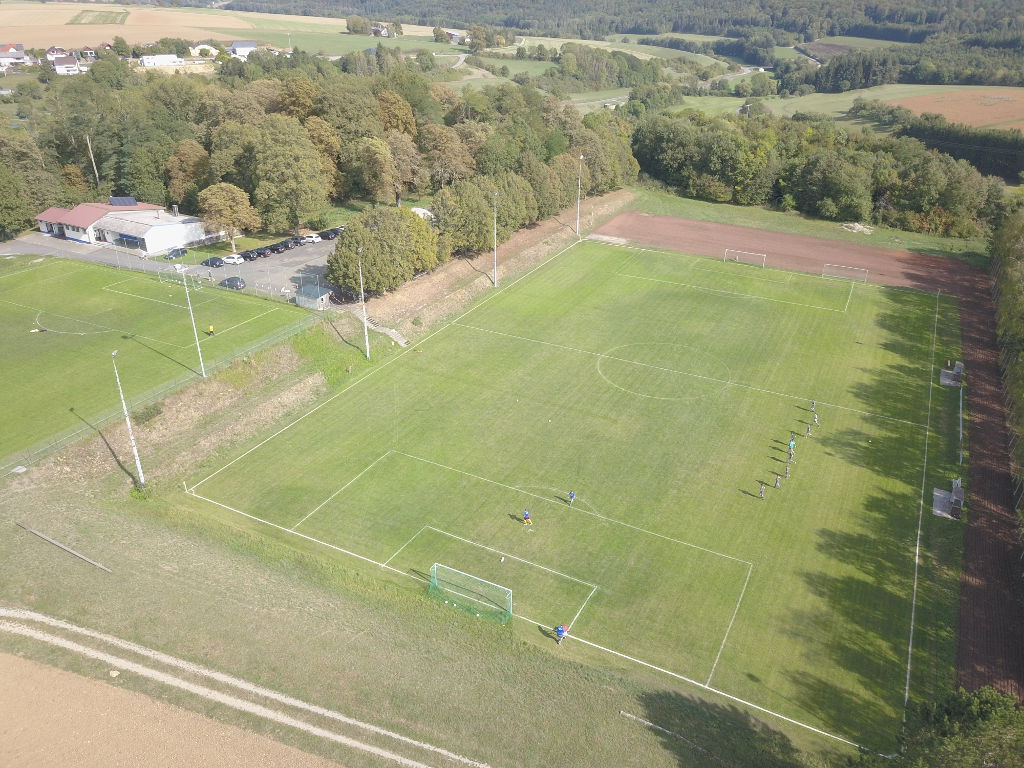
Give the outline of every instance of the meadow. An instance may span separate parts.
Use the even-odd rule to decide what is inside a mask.
[[[907,692],[922,698],[950,683],[953,659],[951,590],[957,582],[958,529],[924,512],[924,489],[943,484],[955,466],[955,394],[936,386],[935,350],[948,357],[959,352],[956,304],[943,297],[671,253],[585,242],[561,252],[267,438],[255,439],[232,456],[204,462],[188,480],[189,492],[218,515],[238,513],[253,531],[420,591],[432,563],[439,562],[512,589],[516,632],[547,633],[560,622],[572,629],[566,651],[594,665],[652,671],[670,684],[727,696],[848,744],[891,752]],[[787,463],[787,443],[795,433],[795,461]],[[916,609],[914,654],[907,643]],[[922,545],[921,568],[915,567],[915,542]]]
[[[121,410],[110,360],[114,349],[127,400],[144,401],[200,376],[200,364],[182,285],[160,281],[154,276],[61,259],[23,256],[0,259],[0,352],[5,362],[4,430],[0,439],[0,469],[22,462],[33,449],[63,435],[83,434]],[[207,286],[191,294],[204,363],[210,370],[245,349],[298,328],[309,319],[304,310]],[[211,325],[215,335],[206,335]]]

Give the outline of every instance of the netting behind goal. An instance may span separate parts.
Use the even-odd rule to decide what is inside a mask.
[[[160,282],[175,284],[183,287],[187,281],[189,289],[199,290],[202,286],[201,280],[196,275],[185,272],[158,272],[157,275]]]
[[[738,263],[743,263],[761,267],[765,267],[767,255],[763,253],[750,252],[732,249],[725,249],[724,261],[734,261]]]
[[[823,265],[822,277],[828,277],[848,279],[863,282],[867,282],[869,273],[867,269],[842,265],[830,264]]]
[[[492,620],[505,624],[512,619],[512,593],[509,589],[443,565],[435,563],[431,568],[428,595],[432,598],[475,616]]]

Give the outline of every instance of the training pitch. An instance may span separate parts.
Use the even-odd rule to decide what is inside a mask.
[[[951,606],[944,603],[957,577],[956,531],[921,505],[956,469],[956,392],[937,387],[939,359],[959,354],[957,304],[943,296],[661,251],[584,241],[562,251],[293,423],[189,480],[190,493],[257,522],[261,530],[412,585],[438,562],[512,589],[515,626],[571,626],[563,651],[620,668],[644,668],[670,685],[725,694],[788,727],[807,727],[874,750],[892,750],[906,695],[923,695],[952,679]],[[797,443],[786,478],[790,433]],[[520,522],[528,508],[534,524]]]
[[[164,393],[200,375],[199,356],[182,284],[161,281],[156,276],[65,259],[24,256],[0,259],[0,347],[4,368],[4,423],[0,438],[0,470],[30,458],[32,448],[42,448],[49,439],[93,430],[99,420],[121,410],[110,357],[115,348],[122,382],[128,402]],[[190,293],[204,361],[208,369],[269,337],[308,320],[308,314],[300,309],[208,286]],[[212,324],[214,336],[207,333]]]

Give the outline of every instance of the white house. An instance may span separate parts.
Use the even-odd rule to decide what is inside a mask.
[[[248,55],[257,49],[257,43],[252,41],[234,41],[230,48],[230,55],[243,61],[247,59]]]
[[[75,56],[60,56],[52,60],[54,72],[59,75],[75,75],[87,71],[87,67],[83,67]]]
[[[57,58],[69,56],[68,55],[67,51],[61,47],[53,46],[46,50],[45,57],[52,64]]]
[[[383,23],[374,23],[371,27],[371,35],[385,38],[389,37],[389,31],[387,25]]]
[[[175,54],[158,54],[154,55],[148,55],[142,56],[140,60],[141,66],[148,67],[184,66],[185,61]]]
[[[33,63],[32,58],[25,52],[23,44],[0,44],[0,67],[4,68],[14,65],[28,65]]]
[[[195,217],[172,214],[157,205],[136,202],[130,198],[123,200],[111,198],[118,202],[132,203],[121,205],[94,203],[79,204],[72,210],[53,207],[36,216],[41,232],[65,239],[95,245],[112,244],[137,251],[142,255],[164,252],[172,248],[187,247],[198,242],[211,240],[201,220]]]

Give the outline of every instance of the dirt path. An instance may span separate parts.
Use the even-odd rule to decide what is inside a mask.
[[[623,239],[634,244],[721,258],[726,248],[766,253],[768,266],[819,274],[824,264],[838,264],[868,269],[870,282],[955,295],[961,302],[960,323],[967,376],[971,465],[969,471],[969,514],[965,535],[958,638],[957,681],[970,691],[988,684],[1024,700],[1024,612],[1014,588],[1020,555],[1016,542],[1017,522],[1013,508],[1006,425],[995,335],[995,322],[988,275],[962,262],[842,242],[727,225],[650,215],[632,211],[619,215],[596,230],[598,235]]]

